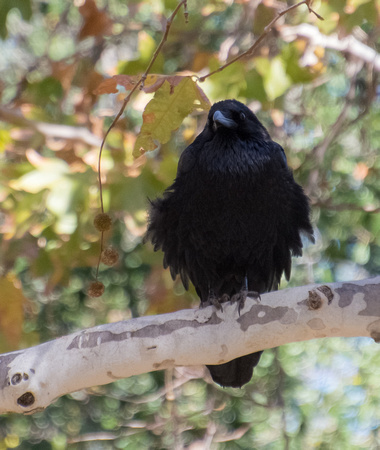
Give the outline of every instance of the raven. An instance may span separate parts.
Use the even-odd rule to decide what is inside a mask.
[[[202,305],[213,304],[220,308],[220,302],[229,299],[239,301],[239,309],[248,295],[259,297],[259,294],[277,289],[283,272],[288,281],[291,270],[291,255],[298,256],[302,255],[301,231],[314,241],[311,223],[309,202],[300,185],[296,183],[288,166],[283,148],[271,139],[266,129],[248,107],[235,100],[225,100],[214,104],[210,109],[205,127],[192,144],[183,151],[179,161],[177,175],[172,185],[164,192],[163,197],[151,201],[146,238],[152,241],[155,250],[162,249],[164,253],[163,266],[169,267],[173,280],[179,274],[186,290],[190,280],[194,285]],[[249,381],[262,352],[256,352],[220,365],[207,365],[214,381],[224,387],[240,387]]]

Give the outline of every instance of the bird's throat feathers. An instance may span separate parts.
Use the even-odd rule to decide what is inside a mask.
[[[213,139],[205,144],[199,158],[199,162],[201,169],[217,174],[236,175],[240,176],[245,173],[252,174],[256,172],[262,171],[265,166],[271,160],[270,149],[270,145],[264,141],[257,141],[252,139],[248,140],[241,140],[233,132],[229,135],[226,133],[216,133]]]

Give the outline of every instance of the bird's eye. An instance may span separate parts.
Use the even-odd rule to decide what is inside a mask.
[[[243,121],[247,118],[246,117],[244,113],[242,111],[240,114],[240,120]]]

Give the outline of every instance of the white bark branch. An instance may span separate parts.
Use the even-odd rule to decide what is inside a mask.
[[[260,302],[248,299],[239,317],[236,304],[226,303],[221,312],[212,307],[196,310],[184,310],[168,314],[140,318],[94,327],[27,349],[0,355],[0,413],[15,412],[27,414],[44,409],[58,397],[87,387],[109,383],[117,379],[175,366],[223,363],[240,356],[287,343],[325,337],[370,336],[379,342],[380,336],[380,277],[347,283],[337,283],[326,285],[312,285],[263,294]]]
[[[48,138],[52,138],[68,140],[77,140],[94,147],[99,147],[102,141],[99,137],[93,134],[85,127],[56,124],[31,120],[26,118],[21,111],[4,107],[0,107],[0,120],[8,122],[19,126],[33,129]]]
[[[306,39],[311,47],[318,47],[327,48],[350,54],[354,56],[360,60],[372,65],[375,71],[380,72],[380,54],[367,45],[361,42],[351,35],[349,35],[343,38],[339,38],[337,34],[327,35],[322,34],[317,27],[305,23],[297,26],[284,26],[279,30],[282,37],[285,41],[290,42],[299,39]]]

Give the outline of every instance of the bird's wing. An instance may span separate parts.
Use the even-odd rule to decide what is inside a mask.
[[[193,168],[196,161],[195,154],[195,148],[194,143],[190,145],[182,152],[178,163],[177,176],[183,175],[191,171]]]
[[[286,155],[284,150],[281,145],[273,141],[271,142],[272,150],[276,156],[282,164],[284,166],[288,167]]]
[[[204,129],[186,149],[182,153],[179,160],[177,173],[177,177],[185,174],[191,171],[194,167],[197,161],[200,154],[204,148],[204,145],[214,136],[210,132],[209,127],[206,125]]]

